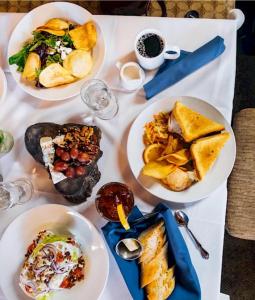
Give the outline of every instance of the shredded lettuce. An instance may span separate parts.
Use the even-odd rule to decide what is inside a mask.
[[[36,299],[37,300],[50,300],[53,294],[52,292],[49,293],[37,296]]]
[[[35,248],[32,253],[32,256],[36,256],[41,249],[46,245],[50,243],[59,242],[66,242],[68,239],[68,237],[60,235],[49,235],[51,236],[46,236]]]

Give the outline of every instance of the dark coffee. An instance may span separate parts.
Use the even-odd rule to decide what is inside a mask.
[[[163,50],[164,46],[164,43],[162,39],[159,35],[153,33],[149,33],[140,37],[137,43],[137,49],[140,54],[145,57],[149,57],[150,58],[158,56]]]

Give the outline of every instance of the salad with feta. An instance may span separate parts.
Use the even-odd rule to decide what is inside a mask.
[[[91,21],[81,25],[65,20],[57,18],[49,19],[43,26],[38,27],[32,32],[33,38],[26,42],[20,51],[9,57],[9,65],[17,64],[17,71],[22,72],[22,79],[33,84],[37,87],[44,87],[48,88],[73,82],[86,76],[91,70],[93,65],[92,52],[97,40],[97,34],[95,24]]]
[[[46,230],[38,233],[36,238],[28,248],[20,274],[20,280],[19,284],[24,293],[30,297],[37,300],[45,300],[49,299],[51,295],[59,290],[72,288],[76,283],[84,279],[84,274],[85,260],[80,246],[74,238],[72,237],[62,235],[58,235]]]

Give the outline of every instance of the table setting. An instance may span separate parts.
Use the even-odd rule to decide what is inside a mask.
[[[0,13],[0,22],[6,29],[0,39],[1,63],[0,82],[0,173],[3,178],[0,184],[0,263],[5,271],[0,273],[0,299],[82,299],[86,294],[89,299],[142,299],[211,300],[221,299],[220,290],[222,256],[227,196],[226,182],[234,164],[236,152],[235,137],[230,124],[232,111],[235,79],[236,33],[237,25],[235,20],[180,19],[92,15],[82,7],[67,2],[55,2],[40,6],[27,14]]]

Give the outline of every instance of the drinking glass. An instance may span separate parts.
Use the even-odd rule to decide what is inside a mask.
[[[0,131],[0,157],[9,152],[12,148],[14,144],[13,136],[8,132],[1,130]]]
[[[0,182],[0,210],[4,210],[12,207],[16,205],[23,204],[30,200],[32,197],[34,191],[32,183],[27,179],[26,178],[22,178],[11,182]]]
[[[88,81],[82,86],[81,91],[81,97],[83,101],[89,108],[94,116],[98,117],[98,118],[106,120],[111,119],[117,114],[118,110],[118,105],[117,100],[112,92],[103,81],[97,79],[93,79]]]

